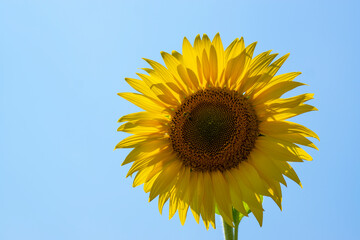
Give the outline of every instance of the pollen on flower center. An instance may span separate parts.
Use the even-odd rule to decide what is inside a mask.
[[[175,112],[170,125],[170,137],[173,149],[186,166],[190,166],[193,171],[214,171],[218,170],[223,171],[236,167],[242,161],[246,160],[254,146],[255,141],[259,134],[257,117],[253,108],[247,99],[237,91],[218,88],[210,88],[197,92],[185,99]]]

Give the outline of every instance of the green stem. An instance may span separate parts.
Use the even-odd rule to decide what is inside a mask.
[[[238,240],[238,230],[239,224],[241,219],[239,217],[240,213],[234,208],[233,209],[233,217],[235,226],[234,233],[234,240]]]
[[[224,230],[225,240],[234,240],[234,232],[232,227],[226,223],[224,219],[223,218],[223,222]]]
[[[238,228],[239,224],[235,226],[234,240],[238,240]]]

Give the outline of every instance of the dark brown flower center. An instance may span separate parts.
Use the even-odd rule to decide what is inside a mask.
[[[186,166],[188,166],[194,171],[214,171],[218,170],[223,171],[236,167],[242,161],[246,160],[254,146],[255,141],[259,134],[257,117],[253,108],[247,99],[241,94],[233,90],[217,88],[209,88],[211,89],[201,90],[186,98],[174,113],[170,126],[170,137],[173,149]]]

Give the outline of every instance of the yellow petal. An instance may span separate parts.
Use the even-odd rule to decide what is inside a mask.
[[[189,93],[188,88],[182,81],[178,81],[181,79],[178,73],[177,67],[181,64],[175,57],[165,52],[161,52],[161,54],[166,65],[170,72],[174,77],[175,82],[173,83],[172,84],[175,84],[172,87],[171,83],[168,83],[168,84],[170,88],[174,89],[175,92],[176,88],[177,86],[179,89],[178,91],[180,95],[185,96],[184,92],[185,93]]]
[[[279,98],[285,93],[295,88],[306,84],[303,83],[291,81],[287,81],[289,82],[281,82],[269,87],[258,95],[254,96],[253,104],[255,105],[263,103]]]
[[[239,177],[239,175],[240,173],[238,168],[233,168],[232,170],[231,168],[230,174],[233,176],[237,183],[241,191],[241,195],[244,202],[248,204],[249,206],[253,208],[257,208],[261,210],[263,210],[261,202],[261,200],[258,194],[254,193],[254,191],[248,188],[246,185],[243,181],[243,179]]]
[[[291,133],[293,134],[272,134],[271,137],[285,141],[302,145],[313,148],[317,150],[319,150],[314,143],[313,143],[305,137],[300,134],[296,133]]]
[[[135,147],[127,156],[122,164],[123,165],[124,165],[142,158],[153,155],[157,154],[160,150],[168,147],[169,143],[169,141],[164,139],[159,139],[161,140],[151,140],[148,142],[146,142]]]
[[[212,180],[210,175],[209,172],[203,172],[202,174],[204,178],[204,190],[205,188],[204,195],[202,205],[202,206],[204,210],[202,211],[203,215],[202,214],[203,220],[215,222],[215,211],[214,192],[213,188],[214,189]]]
[[[221,73],[224,68],[225,63],[223,62],[225,61],[224,56],[224,50],[223,46],[219,33],[217,33],[214,38],[212,42],[213,45],[215,49],[217,57],[218,68],[218,72],[220,72]],[[211,56],[211,53],[210,54]]]
[[[249,157],[248,162],[250,164],[262,175],[280,182],[286,186],[286,184],[285,180],[282,175],[282,174],[273,163],[274,162],[270,161],[268,155],[272,154],[268,152],[266,152],[267,154],[256,149],[252,149],[254,150],[251,153],[251,157]]]
[[[237,81],[237,85],[236,90],[242,92],[244,92],[246,88],[244,87],[248,85],[249,85],[247,79],[251,78],[249,75],[248,69],[251,63],[252,57],[257,43],[255,42],[246,47],[244,51],[245,51],[246,54],[245,59],[245,64],[244,64],[242,73],[239,77]]]
[[[203,199],[204,193],[204,181],[203,177],[201,173],[193,172],[192,171],[190,181],[190,185],[195,186],[194,193],[192,200],[191,208],[193,211],[193,215],[195,211],[195,213],[200,214],[201,212],[201,207]],[[198,218],[197,221],[198,222],[199,222]],[[194,217],[196,216],[195,214]]]
[[[209,54],[211,43],[211,42],[209,38],[206,34],[203,34],[202,43],[203,47],[204,45],[204,49],[207,53],[208,54]]]
[[[195,39],[194,42],[194,47],[195,51],[198,56],[202,56],[201,55],[204,49],[204,47],[201,39],[200,34],[198,34]]]
[[[168,200],[171,194],[170,195],[170,191],[159,195],[158,204],[158,206],[160,214],[162,214],[163,207],[164,205]]]
[[[256,140],[255,148],[264,152],[266,152],[269,156],[270,154],[274,157],[273,158],[279,161],[298,162],[302,162],[302,159],[296,154],[295,154],[288,149],[281,145],[276,142],[267,140],[264,136],[260,137]]]
[[[191,211],[194,217],[195,221],[199,224],[200,216],[200,214],[196,212],[196,211],[191,208]]]
[[[229,61],[231,59],[236,57],[240,54],[245,50],[245,46],[244,39],[242,38],[236,42],[233,46],[228,46],[232,48],[231,49],[229,48],[227,49],[228,51],[229,52],[225,51],[225,59]]]
[[[187,68],[186,71],[187,69],[187,73],[189,78],[192,83],[192,86],[193,84],[195,90],[201,89],[199,87],[199,81],[195,72],[194,73],[191,69]]]
[[[275,109],[288,108],[292,108],[298,106],[303,103],[309,100],[313,99],[314,94],[306,93],[294,97],[288,98],[284,98],[276,99],[270,102],[269,103],[267,106],[269,108]]]
[[[269,66],[269,65],[277,55],[278,54],[271,54],[270,56],[271,49],[270,51],[264,52],[258,55],[253,59],[252,60],[248,70],[249,72],[249,76],[254,76],[261,72],[264,69]]]
[[[153,184],[152,188],[151,189],[149,198],[151,202],[156,196],[160,194],[168,191],[173,187],[177,180],[177,176],[182,165],[182,161],[177,160],[175,161],[174,161],[163,169],[163,170],[159,175]]]
[[[146,193],[150,192],[151,188],[152,188],[153,184],[158,176],[159,176],[160,173],[157,174],[157,175],[150,180],[145,182],[144,185],[143,190],[144,188],[145,193]],[[150,203],[150,200],[149,201]]]
[[[169,201],[169,220],[173,217],[178,209],[178,207],[180,203],[180,199],[177,198],[172,194]]]
[[[166,148],[164,149],[160,149],[158,153],[152,155],[150,154],[141,158],[134,162],[128,172],[126,177],[130,176],[135,172],[151,166],[155,165],[155,167],[152,171],[150,174],[149,172],[148,178],[150,178],[151,174],[154,170],[159,162],[162,166],[166,166],[168,162],[174,158],[173,151],[168,149],[170,148]]]
[[[190,68],[192,71],[196,71],[196,54],[194,49],[191,45],[187,38],[184,38],[183,42],[182,51],[183,55],[184,63],[186,67],[186,68]]]
[[[160,79],[161,79],[163,83],[170,82],[174,82],[175,84],[175,81],[173,77],[169,71],[169,70],[159,63],[155,61],[149,59],[145,59],[144,57],[144,59],[154,70],[158,75]]]
[[[159,102],[152,98],[140,94],[132,93],[118,93],[118,95],[129,101],[139,107],[147,111],[151,112],[155,112],[160,113],[164,111],[166,107]]]
[[[191,209],[197,223],[199,223],[199,217],[200,212],[196,213],[192,208],[194,207],[192,206],[194,195],[195,195],[195,191],[197,191],[197,174],[193,174],[193,172],[190,172],[190,168],[188,166],[185,171],[186,175],[185,174],[185,178],[187,178],[187,173],[189,173],[189,181],[185,180],[185,182],[188,182],[188,184],[185,189],[184,198],[183,196],[184,201],[190,203],[189,206],[190,204]]]
[[[120,122],[128,122],[137,121],[140,119],[148,119],[159,120],[168,121],[170,117],[170,115],[164,114],[155,113],[144,111],[142,112],[140,112],[128,114],[122,117],[117,121]]]
[[[267,86],[268,87],[272,86],[281,82],[284,82],[291,81],[297,77],[297,76],[301,74],[301,72],[289,72],[291,73],[287,73],[283,74],[273,77]]]
[[[115,149],[122,148],[132,148],[137,146],[140,144],[144,143],[144,142],[156,139],[164,139],[164,138],[163,134],[150,134],[148,135],[132,135],[124,139],[116,145]]]
[[[277,55],[278,54],[274,54],[268,55],[269,51],[267,52],[256,60],[258,61],[252,61],[248,71],[249,71],[248,77],[252,77],[257,76],[261,76],[258,80],[251,85],[247,84],[247,89],[243,89],[248,93],[254,94],[256,97],[256,92],[263,89],[266,86],[273,76],[271,72],[272,68],[270,64]]]
[[[154,75],[150,76],[143,74],[138,73],[137,75],[146,83],[151,91],[155,94],[156,98],[160,100],[164,103],[168,105],[170,105],[177,106],[180,102],[181,89],[174,87],[178,85],[173,84],[174,85],[172,85],[174,89],[176,89],[176,91],[170,88],[168,84],[172,84],[172,83],[171,82],[165,83],[160,82],[159,78],[154,76]]]
[[[278,71],[282,65],[286,60],[288,58],[289,54],[286,54],[275,61],[269,66],[262,70],[259,74],[263,74],[262,75],[258,82],[253,87],[251,91],[255,92],[253,93],[258,93],[263,91],[263,90],[267,88],[265,86],[269,87],[269,86],[273,84],[269,84],[272,80],[274,76]]]
[[[146,181],[149,181],[159,174],[161,172],[171,163],[175,160],[175,156],[171,155],[173,154],[168,154],[167,156],[163,156],[165,155],[159,157],[150,159],[153,162],[149,162],[148,165],[154,165],[154,166],[151,172],[149,173],[147,178]]]
[[[269,75],[274,76],[278,71],[281,67],[285,61],[286,61],[290,54],[288,53],[286,54],[285,55],[281,57],[277,60],[272,63],[269,68],[269,71],[267,71]]]
[[[273,161],[276,166],[277,164],[278,169],[281,169],[282,173],[290,179],[297,183],[298,184],[302,187],[302,185],[299,178],[293,168],[287,162],[279,161]]]
[[[272,193],[271,197],[276,204],[277,204],[280,209],[282,209],[282,192],[281,188],[280,183],[272,179],[265,178],[267,177],[265,176],[260,176],[265,179],[263,180],[266,181],[270,188],[273,192],[273,195]]]
[[[219,211],[224,220],[231,226],[233,226],[232,207],[230,201],[229,202],[230,196],[230,192],[228,183],[221,172],[219,171],[215,171],[211,173],[212,182],[213,182],[215,200]]]
[[[258,222],[261,228],[263,221],[263,210],[260,210],[256,208],[252,208],[250,207],[251,210]]]
[[[195,86],[188,75],[186,68],[185,69],[184,65],[178,65],[177,70],[180,77],[182,81],[186,84],[189,89],[189,91],[193,92],[196,88]]]
[[[294,144],[286,142],[281,142],[281,145],[286,148],[295,155],[299,156],[299,158],[309,161],[312,161],[313,159],[305,150],[298,146]],[[279,141],[279,142],[281,141],[277,140],[275,141]]]
[[[263,138],[267,140],[265,141],[269,141],[274,142],[287,149],[288,151],[302,159],[310,161],[312,160],[312,157],[304,150],[300,147],[296,145],[293,143],[281,140],[282,139],[276,139],[270,136],[266,136]]]
[[[178,52],[174,50],[172,52],[172,56],[173,56],[182,64],[184,64],[184,60],[182,55]]]
[[[181,224],[184,225],[186,218],[189,206],[186,202],[180,200],[180,203],[178,207],[178,211]]]
[[[296,107],[285,109],[281,111],[273,112],[270,111],[270,112],[264,115],[261,119],[261,120],[268,121],[279,121],[288,119],[311,111],[317,111],[319,110],[315,107],[311,105],[305,104],[303,104]]]
[[[216,83],[218,79],[218,63],[217,54],[215,49],[213,45],[211,45],[210,49],[209,64],[210,66],[211,80],[214,86],[215,86]]]
[[[245,161],[242,161],[238,169],[239,171],[239,176],[247,186],[255,192],[261,195],[269,196],[270,195],[265,186],[256,169],[250,164]]]
[[[198,56],[196,57],[197,69],[197,75],[199,78],[199,84],[201,88],[207,87],[206,86],[206,80],[204,78],[202,67],[202,65]]]
[[[230,194],[232,203],[234,208],[238,211],[245,216],[248,216],[248,214],[244,207],[243,200],[243,199],[240,188],[236,180],[230,172],[234,170],[232,169],[229,171],[227,171],[224,173],[227,180],[229,184]],[[235,174],[237,173],[232,173]]]
[[[210,72],[211,74],[210,64],[205,50],[204,48],[202,55],[202,61],[203,73],[204,79],[205,79],[207,84],[206,84],[207,86],[210,82]]]
[[[242,181],[238,181],[239,184],[241,189],[242,189],[242,193],[244,197],[244,200],[249,207],[256,218],[260,225],[261,226],[262,225],[263,215],[263,210],[261,202],[260,196],[252,191],[253,190],[248,189]]]
[[[255,42],[250,44],[245,48],[245,50],[246,52],[249,57],[252,58],[255,48],[257,44],[257,42]]]
[[[262,75],[258,75],[250,77],[246,76],[248,75],[246,71],[243,73],[237,82],[237,85],[236,90],[242,93],[246,92],[247,96],[248,94],[247,93],[256,82],[262,77]],[[246,64],[245,62],[244,67]],[[245,73],[245,77],[244,75]],[[245,61],[246,63],[246,60]]]
[[[236,44],[237,45],[239,41],[239,40],[237,37],[226,49],[224,54],[225,60],[225,62],[231,59],[232,57],[233,59],[233,55],[229,55],[234,51],[232,51]],[[244,48],[245,50],[245,47],[244,47],[243,48],[239,53],[243,51]],[[241,38],[241,40],[243,44],[243,38]],[[243,45],[244,46],[244,43]]]
[[[122,125],[116,130],[119,131],[135,134],[140,134],[138,135],[144,134],[149,135],[147,134],[163,132],[167,131],[168,127],[164,125],[164,124],[157,120],[139,120],[135,122],[129,122]]]
[[[311,130],[304,126],[296,123],[285,121],[269,121],[265,122],[261,122],[259,126],[259,128],[260,132],[266,134],[264,135],[283,134],[287,134],[298,133],[304,136],[309,137],[313,137],[319,140],[320,140],[317,134]]]
[[[180,199],[185,201],[185,202],[189,203],[189,198],[190,198],[188,189],[190,185],[190,168],[188,167],[183,166],[181,172],[182,172],[181,176],[178,181],[174,189],[174,193],[176,197]]]
[[[229,86],[231,86],[237,81],[239,77],[243,72],[245,70],[246,58],[247,55],[245,51],[244,50],[241,54],[236,57],[229,60],[226,66],[225,75],[225,81],[228,82]]]
[[[151,172],[152,168],[153,167],[150,167],[143,169],[137,172],[136,176],[135,177],[133,183],[133,187],[136,187],[140,185],[145,183],[146,181],[146,179],[149,173]]]
[[[153,91],[151,91],[149,87],[144,81],[136,79],[129,78],[125,78],[126,82],[137,91],[147,96],[154,98],[156,98],[156,96]]]

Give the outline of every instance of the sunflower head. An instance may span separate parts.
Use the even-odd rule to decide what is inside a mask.
[[[174,50],[172,54],[161,52],[165,66],[151,60],[145,59],[152,68],[145,68],[146,74],[138,74],[140,79],[125,79],[139,93],[119,93],[119,95],[145,111],[129,114],[119,119],[122,124],[117,130],[133,134],[117,144],[115,148],[133,148],[122,164],[133,163],[127,176],[136,173],[133,186],[144,185],[145,192],[149,192],[149,201],[158,197],[160,214],[165,203],[169,201],[169,214],[170,218],[178,211],[181,223],[184,224],[189,208],[198,223],[201,217],[207,229],[211,223],[215,229],[215,209],[231,227],[234,221],[232,213],[233,208],[247,217],[249,208],[261,226],[263,217],[262,196],[271,197],[281,209],[282,196],[280,183],[286,186],[284,175],[301,186],[299,178],[289,163],[313,159],[299,145],[317,148],[307,137],[319,138],[313,131],[301,125],[286,120],[317,108],[304,103],[313,98],[313,94],[303,94],[288,98],[281,98],[283,94],[304,84],[292,80],[301,73],[297,72],[275,75],[290,54],[274,59],[278,56],[268,51],[253,57],[256,42],[245,47],[243,38],[234,40],[225,50],[218,33],[211,42],[207,35],[197,36],[193,45],[184,37],[182,55]]]

